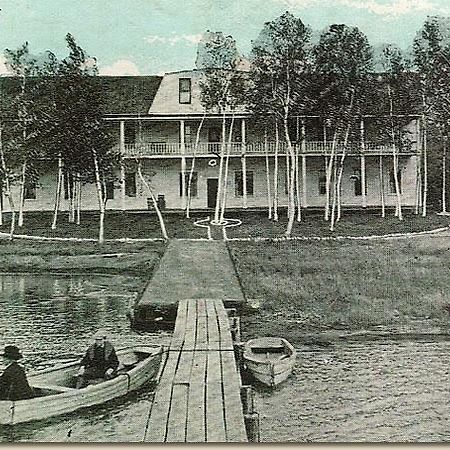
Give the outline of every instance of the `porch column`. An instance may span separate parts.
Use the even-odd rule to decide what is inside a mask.
[[[301,121],[301,141],[302,163],[302,203],[304,208],[308,207],[307,200],[307,185],[306,178],[307,174],[306,157],[305,152],[306,154],[306,130],[305,121],[303,118]]]
[[[241,129],[242,149],[242,153],[241,160],[242,164],[243,182],[243,208],[247,208],[247,195],[246,162],[246,124],[245,119],[241,119]]]
[[[360,167],[361,172],[362,204],[363,208],[367,208],[366,185],[366,175],[365,152],[365,136],[364,119],[362,118],[360,123],[361,139],[361,169]]]
[[[185,175],[186,171],[185,146],[185,121],[180,119],[180,140],[181,162],[181,193],[182,191],[181,200],[181,209],[185,209],[186,204],[185,199],[186,201],[186,179]]]
[[[124,162],[125,146],[125,121],[121,120],[119,123],[119,141],[120,159],[121,157],[120,164],[120,176],[121,198],[121,210],[125,210],[125,166]]]

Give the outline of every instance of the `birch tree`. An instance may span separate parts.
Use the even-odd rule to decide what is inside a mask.
[[[351,27],[341,24],[336,24],[330,26],[320,37],[318,44],[314,48],[314,62],[317,83],[318,109],[322,116],[329,122],[333,135],[332,147],[326,172],[326,195],[325,220],[330,219],[330,230],[334,230],[335,222],[341,217],[341,186],[345,160],[348,152],[348,146],[350,139],[359,129],[359,125],[361,114],[361,107],[365,100],[365,86],[369,75],[372,70],[372,51],[366,36],[356,27]],[[339,149],[341,157],[337,159]]]
[[[204,71],[204,78],[200,81],[201,97],[201,102],[206,111],[218,111],[222,118],[222,127],[220,156],[218,180],[218,186],[214,216],[214,222],[218,224],[222,222],[226,205],[227,169],[229,160],[230,148],[227,144],[227,113],[232,115],[228,133],[233,134],[234,114],[239,103],[240,97],[238,93],[242,90],[242,80],[241,75],[237,69],[240,60],[235,41],[231,36],[224,36],[222,32],[213,32],[207,31],[199,47],[196,66]],[[225,153],[227,149],[228,158]]]
[[[428,151],[429,141],[433,139],[442,143],[445,142],[448,131],[448,124],[450,120],[450,88],[448,79],[450,68],[450,17],[430,16],[426,20],[414,39],[413,48],[414,63],[419,73],[420,79],[422,135],[422,183],[423,187],[422,200],[422,216],[427,215],[429,185],[431,181],[428,174],[429,166],[429,158]],[[445,164],[442,164],[442,177],[444,177]],[[445,193],[445,187],[442,185],[442,192]],[[445,155],[445,149],[441,152]],[[442,203],[446,202],[443,197]]]
[[[254,109],[274,119],[276,126],[280,125],[286,146],[288,157],[289,171],[287,175],[288,197],[288,221],[285,234],[290,237],[295,217],[295,198],[296,176],[298,168],[296,153],[293,146],[290,128],[290,123],[294,115],[304,110],[310,105],[309,87],[310,63],[310,49],[309,42],[311,31],[301,20],[286,12],[275,20],[265,23],[261,32],[252,47],[252,61],[253,101]]]

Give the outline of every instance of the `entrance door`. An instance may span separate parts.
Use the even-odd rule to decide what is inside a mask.
[[[207,181],[207,207],[210,208],[214,208],[216,207],[216,203],[218,187],[218,178],[208,178]]]

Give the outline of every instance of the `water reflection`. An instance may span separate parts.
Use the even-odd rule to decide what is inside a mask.
[[[13,344],[19,346],[25,356],[22,362],[28,372],[36,370],[79,357],[84,352],[95,330],[101,327],[107,330],[116,348],[145,343],[166,344],[170,343],[170,334],[162,332],[152,333],[138,333],[132,330],[126,316],[127,309],[147,280],[138,277],[122,276],[72,276],[28,275],[0,275],[0,345]],[[85,441],[138,441],[142,432],[138,425],[129,426],[128,422],[138,423],[146,415],[152,396],[151,392],[147,390],[129,398],[120,400],[89,410],[76,412],[67,416],[13,427],[0,427],[0,441],[80,442]]]

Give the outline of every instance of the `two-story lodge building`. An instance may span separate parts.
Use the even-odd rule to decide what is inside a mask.
[[[124,164],[118,174],[119,182],[107,188],[107,210],[146,210],[152,207],[148,192],[136,173],[136,162],[140,160],[142,170],[150,180],[151,186],[161,205],[170,211],[186,208],[187,180],[195,151],[195,167],[193,173],[191,191],[191,209],[202,210],[215,207],[217,193],[222,119],[221,114],[205,113],[200,101],[199,70],[166,73],[162,76],[101,77],[108,95],[105,118],[116,131],[118,147]],[[273,180],[275,152],[275,140],[272,132],[262,130],[254,123],[249,112],[242,109],[234,112],[234,125],[227,185],[227,207],[235,209],[244,208],[266,208],[273,197]],[[370,141],[364,137],[371,124],[371,117],[362,117],[360,139],[349,144],[342,184],[341,200],[343,207],[362,208],[380,206],[382,199],[387,206],[394,206],[396,200],[391,146]],[[302,208],[324,208],[326,188],[325,167],[332,145],[326,126],[318,116],[296,118],[296,136],[293,140],[299,163],[298,183]],[[418,165],[420,150],[418,118],[412,117],[408,127],[410,147],[400,152],[398,171],[401,188],[402,206],[415,206],[418,193]],[[42,173],[37,184],[26,188],[25,210],[52,210],[54,203],[57,178],[56,166]],[[282,143],[279,148],[278,169],[279,206],[287,206],[286,169],[286,146]],[[82,210],[97,210],[95,186],[83,186]],[[195,146],[197,131],[203,117],[203,123],[199,136],[199,146]],[[61,209],[69,208],[67,191]],[[2,196],[4,210],[8,211],[8,204]],[[19,187],[15,186],[15,194],[18,199]],[[230,122],[232,112],[225,117]]]

